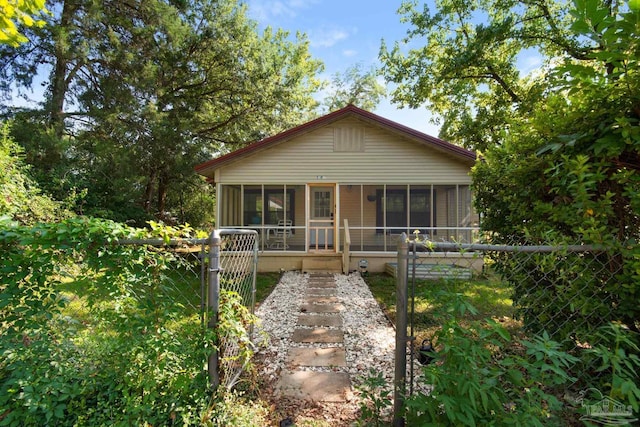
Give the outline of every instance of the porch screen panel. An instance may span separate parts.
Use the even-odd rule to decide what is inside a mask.
[[[474,227],[474,228],[479,226],[479,217],[475,211],[473,205],[471,188],[467,185],[460,185],[458,189],[458,209],[459,227],[466,227],[464,228]],[[461,230],[459,234],[459,241],[472,243],[474,239],[473,230]]]
[[[240,208],[241,200],[241,193],[240,186],[236,185],[221,185],[221,193],[218,198],[220,216],[219,227],[238,227],[242,225],[241,212]]]
[[[379,233],[384,231],[388,233],[398,234],[406,231],[407,225],[407,197],[406,186],[387,186],[386,190],[378,190],[376,202],[376,224]]]
[[[340,245],[344,244],[344,219],[347,219],[349,224],[352,250],[362,250],[362,238],[364,231],[361,229],[363,221],[363,199],[364,195],[361,185],[353,184],[340,184],[340,198],[339,196],[340,205],[339,209],[340,215],[340,223],[338,225],[342,231]]]
[[[429,233],[431,225],[432,211],[432,202],[435,198],[431,193],[431,186],[419,186],[409,186],[409,193],[407,193],[407,186],[399,187],[387,187],[385,195],[382,196],[383,192],[379,192],[380,198],[377,203],[377,218],[376,223],[378,227],[384,226],[387,232],[394,234],[405,232],[409,234],[418,229],[422,233]]]
[[[430,236],[432,205],[433,196],[431,193],[431,186],[410,186],[410,192],[409,211],[410,217],[409,232],[412,233],[418,229],[423,236]]]
[[[261,225],[263,218],[263,200],[262,187],[258,185],[259,186],[244,186],[244,213],[243,211],[245,225]]]
[[[362,240],[361,244],[362,250],[379,250],[384,246],[380,235],[382,232],[377,225],[379,220],[378,216],[377,207],[378,199],[380,198],[384,188],[382,185],[364,185],[362,191],[363,196],[362,221]]]
[[[243,207],[243,217],[245,225],[271,224],[276,225],[280,221],[290,220],[295,224],[295,195],[296,189],[292,186],[288,187],[285,194],[283,186],[249,186],[244,186]]]
[[[361,191],[361,185],[340,185],[340,215],[341,219],[348,219],[349,225],[351,227],[361,227],[363,222],[362,218],[363,214],[362,210],[363,206],[363,194]],[[344,223],[339,225],[343,227]]]
[[[277,224],[282,221],[291,221],[292,225],[294,225],[295,216],[294,211],[295,207],[294,194],[294,190],[288,188],[285,194],[285,186],[265,186],[264,192],[265,206],[264,208],[265,224]]]

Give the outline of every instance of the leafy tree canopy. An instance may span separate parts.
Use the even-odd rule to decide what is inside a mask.
[[[380,101],[386,94],[386,90],[382,83],[377,80],[377,73],[375,69],[365,70],[361,63],[348,68],[344,73],[336,73],[331,80],[328,90],[328,94],[322,102],[324,108],[328,111],[333,111],[344,107],[350,103],[366,110],[374,110]]]
[[[30,177],[29,169],[21,159],[22,148],[10,138],[10,123],[0,123],[0,217],[8,217],[23,224],[32,224],[36,222],[52,221],[68,215],[61,204],[42,193],[36,182]]]
[[[414,107],[425,104],[443,119],[442,136],[461,143],[467,147],[483,149],[502,140],[508,122],[528,115],[530,111],[544,99],[544,80],[534,77],[526,78],[518,71],[518,60],[522,54],[539,53],[550,67],[557,58],[569,57],[578,60],[586,60],[601,49],[593,40],[580,36],[571,27],[573,18],[569,11],[570,4],[564,1],[546,0],[474,0],[470,1],[450,0],[437,0],[435,13],[425,5],[420,9],[417,1],[404,1],[399,11],[402,21],[411,25],[405,38],[391,47],[383,44],[381,51],[384,73],[389,81],[398,85],[392,93],[394,101]],[[608,15],[615,14],[619,7],[618,2],[611,2],[608,8]]]
[[[63,193],[72,189],[88,189],[83,205],[83,210],[118,220],[133,219],[139,224],[153,216],[168,220],[193,220],[198,224],[210,221],[210,216],[195,218],[185,211],[199,203],[206,204],[193,212],[211,212],[211,196],[206,183],[194,174],[192,166],[217,154],[296,125],[309,118],[318,105],[312,95],[321,85],[316,76],[323,65],[309,55],[306,36],[299,34],[293,42],[286,32],[269,28],[260,33],[255,22],[247,18],[245,6],[231,0],[178,2],[168,0],[87,2],[75,0],[60,0],[55,2],[51,24],[42,29],[32,29],[29,35],[32,42],[15,49],[0,49],[0,88],[7,96],[14,86],[26,91],[34,86],[34,76],[44,67],[51,72],[46,82],[47,97],[40,114],[22,114],[23,128],[15,127],[16,141],[24,145],[28,158],[56,160],[39,164],[49,172],[47,181],[58,185],[57,192]],[[33,123],[38,123],[36,133],[27,131]]]
[[[591,271],[580,273],[593,275],[589,291],[577,288],[565,291],[577,299],[586,292],[601,295],[592,310],[602,314],[602,321],[616,320],[636,331],[640,330],[638,306],[634,303],[640,296],[640,245],[640,66],[640,11],[637,4],[620,1],[578,0],[567,2],[544,0],[472,1],[440,0],[434,14],[426,8],[419,10],[416,2],[404,3],[400,10],[404,20],[412,25],[405,40],[409,48],[397,43],[390,49],[383,46],[381,53],[387,78],[398,85],[394,99],[413,106],[426,103],[443,117],[443,137],[481,151],[481,161],[474,167],[473,178],[477,207],[484,214],[482,226],[496,242],[587,243],[601,245],[612,252],[598,256],[607,273]],[[545,281],[531,282],[526,294],[513,296],[521,306],[535,307],[543,292],[547,301],[558,301],[553,288],[545,288]],[[516,66],[520,54],[536,51],[543,59],[543,66],[534,73],[523,77]],[[559,257],[553,271],[561,274],[571,268]],[[546,309],[572,311],[568,308],[552,305],[539,308],[539,316]],[[424,47],[418,47],[418,40],[426,40]],[[531,264],[532,272],[540,266]]]
[[[0,0],[0,44],[6,44],[15,47],[22,43],[29,41],[20,31],[18,28],[21,24],[28,27],[35,26],[42,27],[46,21],[39,19],[39,15],[46,12],[45,4],[45,0]]]

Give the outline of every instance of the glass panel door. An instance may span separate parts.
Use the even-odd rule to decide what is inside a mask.
[[[315,250],[325,250],[334,249],[334,220],[335,202],[334,198],[335,186],[311,186],[311,191],[309,227],[310,237],[310,249]]]

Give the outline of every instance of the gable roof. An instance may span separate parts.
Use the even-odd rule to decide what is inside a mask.
[[[415,142],[452,156],[468,164],[473,164],[477,158],[475,153],[438,138],[428,135],[350,104],[345,107],[308,122],[275,135],[253,143],[234,151],[195,166],[195,171],[202,175],[212,177],[214,171],[221,166],[237,161],[243,158],[257,153],[262,150],[269,148],[347,117],[354,117],[370,124],[387,130],[405,137]]]

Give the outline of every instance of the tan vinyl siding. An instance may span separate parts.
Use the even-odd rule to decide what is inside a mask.
[[[225,183],[279,183],[346,182],[400,184],[409,183],[431,183],[435,184],[470,183],[469,165],[435,150],[413,142],[390,132],[364,124],[356,120],[341,120],[333,125],[317,130],[222,167],[216,171],[216,182]],[[336,151],[335,136],[346,139],[346,143],[339,145],[341,149],[358,149],[362,147],[365,151]],[[361,132],[364,139],[361,146],[357,141]],[[345,126],[356,127],[351,131],[345,130]]]

